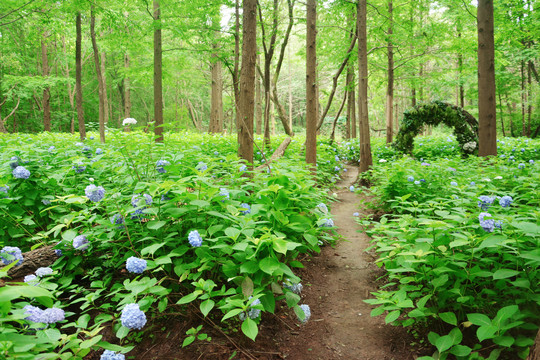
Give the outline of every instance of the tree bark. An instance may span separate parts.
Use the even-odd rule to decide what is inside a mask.
[[[358,39],[359,86],[358,95],[359,120],[360,140],[360,154],[359,173],[367,172],[372,165],[372,158],[370,138],[369,118],[368,107],[368,73],[367,50],[367,0],[359,0],[358,5],[358,15],[357,19]]]
[[[30,251],[23,254],[24,260],[22,264],[18,266],[14,266],[8,270],[8,276],[13,279],[23,278],[24,276],[35,272],[38,268],[50,266],[52,264],[58,259],[52,246],[44,246]]]
[[[95,66],[96,70],[96,74],[98,81],[99,107],[99,127],[100,139],[101,143],[105,143],[105,119],[104,112],[105,114],[104,89],[103,78],[101,70],[99,50],[96,39],[95,32],[95,19],[94,8],[92,4],[91,6],[90,33],[93,50]]]
[[[504,114],[502,99],[500,92],[499,93],[498,95],[499,99],[499,105],[500,111],[501,125],[502,133],[504,137],[506,136],[504,122],[503,114]]]
[[[347,97],[348,104],[347,105],[347,118],[349,119],[350,129],[350,138],[356,139],[357,134],[356,121],[356,108],[355,103],[356,99],[355,92],[355,79],[354,66],[352,61],[350,61],[348,66],[347,73],[347,88],[348,92]]]
[[[530,349],[529,356],[528,354],[527,360],[540,360],[540,330],[539,330],[535,339],[535,341],[533,345]]]
[[[42,109],[43,107],[43,117],[44,131],[49,132],[51,131],[51,120],[50,97],[50,86],[45,86],[43,90]],[[49,36],[49,31],[45,30],[42,35],[41,45],[42,55],[42,73],[44,78],[48,78],[49,74],[49,70],[47,46],[47,39]]]
[[[239,129],[238,135],[239,151],[239,156],[246,161],[249,167],[252,168],[253,158],[253,133],[255,82],[256,54],[257,45],[256,40],[257,12],[257,0],[243,0],[243,31],[242,54],[242,67],[240,77]]]
[[[392,143],[393,139],[393,114],[394,80],[394,68],[393,47],[392,43],[393,25],[393,5],[392,0],[389,0],[388,5],[389,17],[388,40],[387,52],[388,60],[388,75],[387,73],[388,78],[386,96],[386,143],[388,144]]]
[[[153,6],[154,10],[154,122],[155,122],[154,126],[155,142],[163,142],[164,139],[163,134],[163,98],[162,75],[162,47],[161,24],[160,7],[159,0],[154,0]]]
[[[217,53],[218,49],[219,31],[214,31],[214,43],[211,45],[214,51],[211,56],[211,109],[209,127],[209,133],[221,133],[223,130],[223,100],[222,102],[223,89],[222,66]],[[220,24],[220,16],[218,15],[213,18],[213,26],[219,28]]]
[[[261,86],[261,79],[260,75],[257,71],[256,74],[256,101],[255,99],[256,105],[255,103],[256,108],[255,112],[256,124],[256,133],[260,135],[261,134],[263,133],[262,125],[263,111],[262,107]],[[257,61],[259,64],[259,55],[257,55]]]
[[[240,9],[239,0],[235,0],[235,31],[234,36],[235,40],[234,59],[234,67],[232,73],[232,79],[234,95],[235,105],[235,121],[236,131],[239,132],[239,127],[240,87],[240,34]]]
[[[306,25],[307,25],[306,44],[306,162],[311,165],[312,172],[316,172],[317,155],[316,138],[318,115],[317,81],[316,80],[316,38],[317,30],[316,23],[317,17],[316,8],[317,0],[307,0],[306,6],[307,10]]]
[[[331,139],[330,144],[332,144],[335,139],[335,132],[336,126],[342,111],[346,102],[347,98],[348,91],[345,91],[343,100],[337,113],[334,119],[331,133],[330,138]]]
[[[81,14],[79,11],[76,16],[76,56],[75,54],[76,62],[76,103],[79,132],[81,141],[85,141],[86,135],[83,107],[82,80],[82,67],[81,50],[82,42],[81,19]]]
[[[478,24],[478,84],[479,130],[479,156],[497,155],[496,134],[496,103],[495,80],[494,55],[494,32],[493,9],[493,0],[479,0],[478,5],[477,26]]]
[[[106,77],[107,79],[106,72],[106,55],[105,51],[102,51],[100,55],[101,57],[101,64],[100,62],[101,69],[102,85],[103,91],[103,95],[104,113],[103,111],[104,119],[104,124],[107,125],[109,120],[110,115],[109,106],[109,102],[108,95]]]
[[[522,128],[521,135],[524,136],[526,135],[526,124],[525,120],[526,116],[526,110],[527,96],[525,86],[525,64],[524,60],[521,60],[521,100],[522,120],[521,118],[522,124]]]
[[[531,129],[532,107],[532,101],[533,97],[532,92],[532,74],[531,70],[532,68],[531,63],[533,63],[529,60],[527,70],[528,68],[528,81],[527,79],[528,84],[527,89],[528,87],[528,96],[527,117],[527,129],[526,134],[529,138],[531,135]],[[530,49],[530,42],[528,46]]]
[[[130,118],[131,116],[131,106],[132,108],[131,99],[131,89],[130,80],[129,76],[125,76],[123,80],[124,86],[123,93],[124,91],[124,118]],[[126,52],[124,56],[124,66],[126,73],[129,71],[130,61],[129,54],[126,50]]]

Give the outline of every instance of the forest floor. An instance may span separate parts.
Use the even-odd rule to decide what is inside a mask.
[[[272,360],[276,359],[299,360],[309,359],[318,360],[346,359],[365,360],[411,360],[416,358],[410,346],[412,339],[403,328],[386,325],[383,316],[372,318],[370,314],[372,307],[364,302],[377,287],[377,280],[384,272],[374,264],[375,256],[364,250],[369,246],[369,238],[355,221],[354,212],[359,212],[361,216],[368,215],[370,210],[361,205],[366,197],[349,191],[349,186],[353,184],[358,174],[358,168],[349,166],[334,190],[337,200],[330,208],[340,239],[335,247],[327,246],[317,255],[304,261],[305,267],[298,272],[304,286],[301,303],[310,305],[312,317],[304,326],[300,324],[293,311],[284,306],[276,306],[276,315],[264,313],[256,343],[237,332],[231,331],[226,334],[207,325],[202,330],[212,336],[212,342],[196,342],[182,350],[181,344],[187,330],[201,319],[188,319],[182,323],[167,323],[153,339],[144,340],[129,355],[136,359],[243,359]],[[220,322],[218,317],[213,322]]]

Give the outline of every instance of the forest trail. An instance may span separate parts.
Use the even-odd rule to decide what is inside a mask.
[[[319,256],[306,265],[306,272],[303,276],[304,289],[302,302],[310,305],[312,313],[311,319],[299,332],[297,336],[288,336],[286,349],[282,349],[286,359],[300,360],[307,359],[406,360],[414,358],[409,350],[409,337],[403,328],[385,325],[383,316],[374,318],[370,316],[371,306],[364,302],[371,292],[376,290],[375,280],[382,272],[374,263],[374,258],[364,251],[369,245],[369,238],[365,233],[359,232],[360,228],[353,216],[353,212],[359,212],[360,216],[367,215],[368,209],[361,209],[360,205],[363,195],[358,195],[348,190],[358,176],[358,167],[348,166],[341,181],[336,185],[337,201],[331,205],[331,212],[339,233],[343,239],[339,241],[335,248],[325,247]]]

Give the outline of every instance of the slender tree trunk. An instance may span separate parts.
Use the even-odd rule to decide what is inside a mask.
[[[360,173],[367,172],[372,165],[372,158],[370,138],[369,118],[368,107],[368,73],[367,50],[367,0],[359,0],[358,5],[358,15],[357,19],[358,39],[359,86],[358,95],[359,119],[360,141],[360,160],[359,169]]]
[[[50,87],[46,86],[43,91],[42,107],[43,109],[43,117],[44,131],[51,132],[51,120],[50,97]],[[41,47],[42,57],[42,71],[43,77],[48,78],[49,74],[49,68],[47,48],[47,38],[49,37],[49,33],[46,29],[42,35]]]
[[[99,104],[99,127],[100,139],[101,143],[105,143],[105,128],[104,130],[105,122],[105,101],[103,78],[101,71],[100,58],[99,51],[96,39],[95,32],[95,17],[93,5],[91,7],[91,15],[90,32],[93,49],[94,59],[96,71],[98,82]]]
[[[74,125],[74,111],[75,113],[74,98],[75,94],[73,90],[72,89],[71,81],[67,81],[67,86],[68,98],[70,105],[71,112],[70,131],[73,135],[75,126]],[[69,62],[70,61],[66,61],[65,71],[65,75],[66,79],[70,79]],[[65,36],[62,36],[62,40],[63,50],[65,56],[67,59],[67,51],[66,47]]]
[[[478,89],[479,121],[479,156],[497,155],[496,134],[496,102],[495,79],[494,56],[494,31],[493,8],[493,0],[478,0],[478,13],[477,17],[478,25]]]
[[[316,28],[317,14],[316,10],[317,0],[307,0],[306,6],[307,10],[306,25],[307,25],[306,44],[306,162],[311,165],[312,172],[316,171],[317,156],[316,139],[318,116],[318,99],[317,95],[316,62],[316,42],[317,26]]]
[[[350,137],[355,139],[357,135],[356,120],[356,108],[355,103],[356,99],[355,92],[355,80],[354,65],[352,61],[350,61],[348,66],[347,75],[347,88],[348,92],[347,99],[348,102],[347,107],[347,118],[351,120],[349,120],[350,126]]]
[[[242,54],[242,66],[240,78],[240,90],[239,123],[238,141],[239,145],[239,156],[246,161],[251,169],[253,161],[253,133],[255,82],[256,56],[257,49],[256,38],[257,16],[257,0],[243,0],[243,31]]]
[[[256,101],[255,99],[256,105],[255,103],[256,108],[255,112],[256,124],[256,133],[259,135],[263,133],[262,125],[263,111],[262,107],[261,86],[261,79],[260,75],[257,71],[256,74]],[[257,62],[260,63],[259,59],[260,59],[259,55],[257,55]]]
[[[164,139],[163,134],[163,99],[162,76],[162,47],[161,24],[160,7],[159,0],[154,0],[153,6],[154,10],[154,118],[155,126],[154,124],[155,142],[163,142]]]
[[[521,135],[524,136],[526,135],[526,124],[525,120],[526,116],[526,110],[527,96],[525,86],[525,64],[524,60],[521,60],[521,98],[522,120],[521,118],[522,124],[522,130]]]
[[[103,111],[104,119],[104,124],[107,125],[108,123],[110,114],[109,105],[107,86],[106,77],[106,55],[105,51],[102,51],[100,55],[101,57],[101,73],[102,81],[103,95],[104,113]]]
[[[222,65],[217,53],[219,47],[218,43],[219,39],[219,31],[213,31],[214,43],[211,45],[214,51],[211,56],[211,110],[209,126],[209,133],[219,133],[223,132],[223,103],[222,99],[223,91]],[[213,26],[218,29],[220,25],[220,16],[218,15],[213,17]]]
[[[528,97],[527,118],[527,128],[526,135],[531,138],[531,127],[532,107],[532,98],[533,100],[532,91],[532,71],[531,73],[532,65],[531,67],[532,61],[531,63],[529,60],[527,70],[528,68]],[[528,46],[530,49],[530,44]]]
[[[129,76],[126,76],[123,81],[124,85],[124,118],[130,118],[131,116],[131,106],[132,108],[131,99],[131,95],[130,80]],[[130,63],[129,52],[128,54],[127,50],[124,56],[124,66],[126,73],[129,71]]]
[[[82,80],[82,69],[81,48],[82,42],[81,19],[81,14],[79,11],[76,16],[76,82],[76,103],[79,131],[81,141],[85,140],[86,136],[83,107]]]
[[[232,74],[232,80],[234,93],[235,105],[235,124],[237,133],[240,129],[239,127],[240,105],[240,69],[240,9],[239,0],[235,0],[235,31],[234,36],[235,40],[234,61],[234,66]]]
[[[335,117],[333,122],[331,136],[330,134],[331,144],[332,144],[335,138],[335,132],[336,126],[342,111],[346,102],[347,98],[348,91],[346,90],[344,94],[344,97],[341,104],[339,109]]]
[[[458,69],[458,91],[459,101],[457,105],[461,107],[462,108],[464,108],[465,104],[464,103],[464,98],[463,73],[463,56],[461,50],[459,50],[458,55],[457,63]],[[462,40],[461,39],[462,35],[461,30],[461,24],[458,18],[457,30],[458,35],[458,39]]]
[[[275,111],[275,103],[270,100],[269,99],[270,104],[270,108],[269,111],[270,115],[271,131],[272,136],[275,136],[276,134],[276,130]]]
[[[291,59],[291,48],[289,45],[288,50],[288,93],[289,121],[289,125],[290,129],[293,129],[292,105],[292,80]]]
[[[498,95],[499,99],[499,105],[500,111],[501,125],[502,133],[504,137],[506,136],[504,124],[503,114],[504,114],[502,99],[500,91]]]
[[[392,43],[393,25],[393,5],[392,0],[389,0],[388,4],[389,16],[388,41],[387,51],[388,53],[388,77],[386,97],[386,144],[392,143],[393,139],[393,118],[394,74],[394,70],[393,47]]]

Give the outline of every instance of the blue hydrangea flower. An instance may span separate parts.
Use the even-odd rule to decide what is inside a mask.
[[[332,219],[330,218],[325,218],[321,224],[320,223],[319,227],[333,227],[334,225],[334,223]]]
[[[74,238],[72,242],[73,246],[75,249],[83,251],[87,249],[88,247],[89,242],[87,238],[83,235],[79,235]]]
[[[76,173],[81,173],[85,171],[86,170],[86,166],[81,162],[79,162],[72,166],[72,169],[76,171]]]
[[[20,158],[16,156],[12,156],[14,157],[11,157],[10,161],[13,161],[9,164],[12,170],[16,169],[19,165]]]
[[[407,179],[407,181],[412,182],[414,182],[414,177],[412,176],[408,176]]]
[[[250,319],[255,319],[259,317],[261,312],[261,310],[260,309],[252,308],[255,306],[261,304],[261,301],[259,299],[255,299],[250,305],[247,314]],[[240,320],[245,320],[246,316],[246,314],[244,313],[240,313],[239,316]],[[252,296],[251,295],[248,300],[252,300]]]
[[[151,196],[147,194],[143,194],[141,198],[140,196],[142,195],[138,194],[134,194],[131,200],[131,203],[133,207],[143,207],[146,205],[151,205],[153,201],[153,200]]]
[[[338,162],[340,161],[340,159],[338,155],[335,155],[335,161]]]
[[[17,166],[13,171],[12,173],[15,178],[22,179],[28,179],[30,176],[30,171],[25,168],[26,167],[21,166]]]
[[[146,260],[137,258],[133,256],[132,256],[126,260],[126,268],[129,272],[133,273],[140,274],[146,270],[147,266],[147,262]]]
[[[525,149],[523,148],[520,149],[521,152],[525,152]]]
[[[414,181],[415,186],[416,185],[420,185],[421,184],[420,181],[416,181],[418,180]]]
[[[359,213],[358,212],[354,212],[353,215],[353,217],[359,217]]]
[[[25,276],[23,281],[31,285],[37,285],[38,281],[39,281],[37,276],[33,274],[30,274]]]
[[[294,293],[296,294],[300,294],[303,288],[303,285],[300,283],[295,283],[291,281],[289,280],[291,279],[286,279],[287,282],[284,282],[283,285],[286,289],[288,289]]]
[[[117,353],[113,351],[109,350],[105,350],[101,356],[100,355],[100,360],[125,360],[125,355],[120,353]]]
[[[112,215],[114,216],[110,218],[110,222],[114,225],[118,225],[120,226],[124,223],[124,219],[121,214],[120,214],[116,213],[118,214]]]
[[[42,201],[43,205],[47,206],[51,204],[51,201],[48,199],[42,199]]]
[[[241,205],[240,203],[240,208],[245,210],[240,210],[241,213],[245,215],[249,214],[251,213],[251,209],[250,205],[246,203],[242,203]]]
[[[453,181],[451,181],[450,185],[453,186],[458,186],[457,182]]]
[[[335,172],[339,172],[340,171],[340,167],[336,166],[335,165],[334,170]]]
[[[201,161],[197,164],[196,169],[202,172],[203,171],[204,171],[208,169],[208,166],[203,162]]]
[[[240,166],[239,171],[242,172],[247,171],[247,166],[244,164]]]
[[[202,238],[198,232],[197,230],[194,230],[190,232],[188,236],[188,240],[191,246],[194,247],[198,247],[202,246]]]
[[[495,199],[495,197],[491,197],[483,195],[478,198],[481,201],[478,201],[478,207],[485,211],[486,210],[491,206]]]
[[[457,170],[455,168],[449,167],[448,170],[449,171],[455,172]]]
[[[518,163],[518,169],[524,169],[525,168],[525,164],[524,163],[520,163],[519,165]]]
[[[25,313],[30,315],[25,318],[33,322],[49,324],[55,323],[61,321],[65,319],[65,314],[63,310],[55,307],[43,310],[34,306],[28,305],[23,308],[27,311]]]
[[[529,163],[532,165],[535,163],[534,160],[531,159],[530,161],[529,159]]]
[[[220,188],[220,192],[219,195],[225,197],[226,199],[230,199],[230,195],[227,189],[225,188]]]
[[[352,184],[349,188],[350,191],[353,192],[355,191],[354,185],[353,187]]]
[[[8,246],[4,246],[0,251],[0,258],[5,266],[15,261],[17,261],[16,266],[21,265],[23,261],[23,256],[21,251],[20,248],[16,247]]]
[[[143,212],[143,208],[138,208],[134,211],[133,212],[131,216],[131,219],[135,220],[140,219],[144,216]]]
[[[95,153],[97,154],[95,155],[99,155],[103,154],[103,150],[101,148],[97,148]]]
[[[219,155],[219,152],[218,151],[214,151],[214,155],[217,156]]]
[[[301,308],[305,315],[304,319],[301,319],[299,318],[300,321],[305,324],[309,319],[311,317],[311,313],[309,305],[305,304],[303,304],[299,306]]]
[[[8,194],[9,186],[5,185],[7,186],[0,186],[0,192],[4,192],[7,195]]]
[[[424,166],[430,166],[430,164],[426,162],[422,162],[421,165]]]
[[[94,136],[90,136],[89,138],[90,140],[94,140]]]
[[[25,319],[34,322],[39,323],[41,319],[41,316],[43,312],[44,311],[39,308],[31,305],[26,305],[23,309],[25,310],[25,314],[28,314]]]
[[[479,222],[481,227],[488,233],[493,231],[495,226],[495,221],[491,218],[491,214],[486,212],[483,212],[479,214]],[[487,220],[486,217],[490,217]]]
[[[55,146],[51,146],[48,148],[48,152],[50,153],[55,151],[56,150]]]
[[[36,275],[41,278],[42,277],[46,276],[54,274],[53,273],[53,269],[49,267],[39,267],[35,272]]]
[[[93,184],[89,185],[85,188],[85,194],[89,199],[90,200],[94,202],[98,202],[102,200],[104,198],[105,192],[104,188],[101,186],[96,187],[96,185]]]
[[[500,220],[498,220],[494,222],[494,226],[499,229],[502,229],[502,224],[504,223]]]
[[[63,254],[61,249],[54,249],[56,256],[60,257]],[[62,243],[60,242],[59,242],[54,246],[57,246]],[[68,244],[64,244],[64,247],[68,246],[66,245]]]
[[[156,163],[156,170],[160,173],[164,173],[168,172],[164,169],[164,166],[166,166],[170,165],[170,162],[166,160],[158,160]]]
[[[130,329],[135,329],[140,330],[146,324],[147,320],[144,312],[140,310],[139,305],[135,303],[131,303],[126,305],[122,311],[121,317],[121,321],[122,325]]]
[[[500,197],[499,204],[503,207],[507,207],[511,205],[513,201],[512,197],[507,195],[506,195],[501,198]]]
[[[325,214],[329,213],[328,212],[328,208],[327,207],[324,203],[321,203],[316,206],[319,210],[320,210]]]
[[[474,181],[473,180],[470,184],[470,186],[475,186],[476,185]]]

